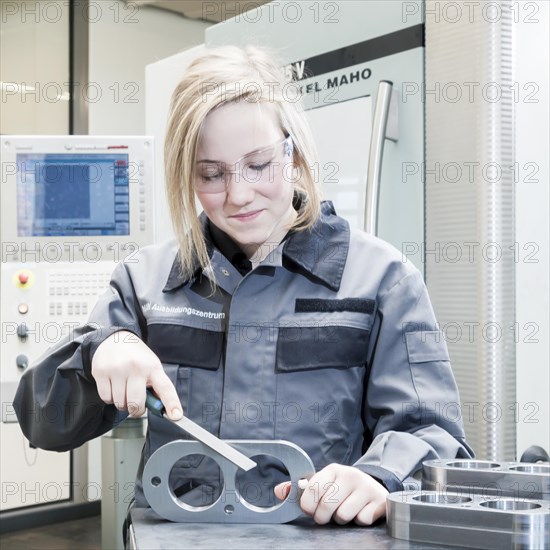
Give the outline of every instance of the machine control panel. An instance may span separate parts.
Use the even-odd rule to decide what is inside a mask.
[[[0,146],[2,155],[1,230],[3,245],[1,262],[34,262],[56,263],[62,261],[95,263],[102,261],[116,261],[129,254],[136,248],[152,243],[153,227],[153,166],[154,147],[153,138],[136,136],[123,137],[79,136],[2,136]]]
[[[137,252],[141,247],[153,243],[154,185],[153,176],[154,143],[152,137],[134,136],[2,136],[0,140],[2,184],[0,190],[0,233],[2,245],[2,260],[0,276],[0,317],[3,343],[0,347],[0,380],[2,407],[0,428],[3,440],[9,440],[11,444],[2,445],[2,464],[14,463],[9,454],[14,446],[36,456],[31,460],[16,459],[22,466],[13,465],[9,470],[9,480],[15,488],[24,486],[25,480],[33,479],[56,483],[59,487],[68,487],[70,476],[70,453],[54,453],[30,448],[19,428],[12,404],[22,374],[49,348],[56,345],[76,328],[86,322],[99,296],[107,289],[111,274],[117,263]],[[51,501],[38,491],[36,498],[28,498],[16,491],[0,507],[5,510]],[[59,501],[68,498],[68,489],[60,492]]]

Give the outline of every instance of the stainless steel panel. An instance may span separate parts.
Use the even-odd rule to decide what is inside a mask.
[[[427,284],[437,317],[447,340],[454,372],[460,389],[467,438],[479,458],[515,460],[516,423],[515,356],[514,328],[515,316],[514,211],[514,141],[513,63],[512,8],[509,0],[492,3],[499,9],[499,20],[492,20],[479,9],[472,17],[463,17],[456,21],[442,16],[448,3],[431,1],[426,2],[426,13],[439,13],[441,17],[426,17],[426,242],[424,248]]]

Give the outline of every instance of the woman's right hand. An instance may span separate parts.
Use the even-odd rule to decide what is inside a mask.
[[[118,410],[128,410],[131,416],[138,417],[144,413],[145,409],[146,388],[151,387],[162,402],[170,419],[179,420],[182,416],[182,407],[176,389],[164,371],[160,360],[152,350],[139,338],[134,334],[128,331],[118,331],[107,338],[99,345],[92,359],[92,375],[96,382],[98,393],[103,402],[114,405]]]

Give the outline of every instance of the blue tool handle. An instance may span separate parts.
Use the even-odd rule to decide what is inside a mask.
[[[146,393],[146,408],[154,414],[158,416],[163,416],[165,412],[165,408],[161,400],[153,393],[151,389],[147,388]]]

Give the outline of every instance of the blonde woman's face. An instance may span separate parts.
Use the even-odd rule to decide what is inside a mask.
[[[293,186],[291,175],[291,156],[285,147],[284,134],[277,122],[274,111],[267,106],[242,100],[236,103],[227,104],[213,111],[207,116],[200,136],[195,166],[195,191],[204,211],[212,223],[231,237],[243,250],[253,262],[261,260],[280,243],[296,217],[296,212],[292,206]]]

